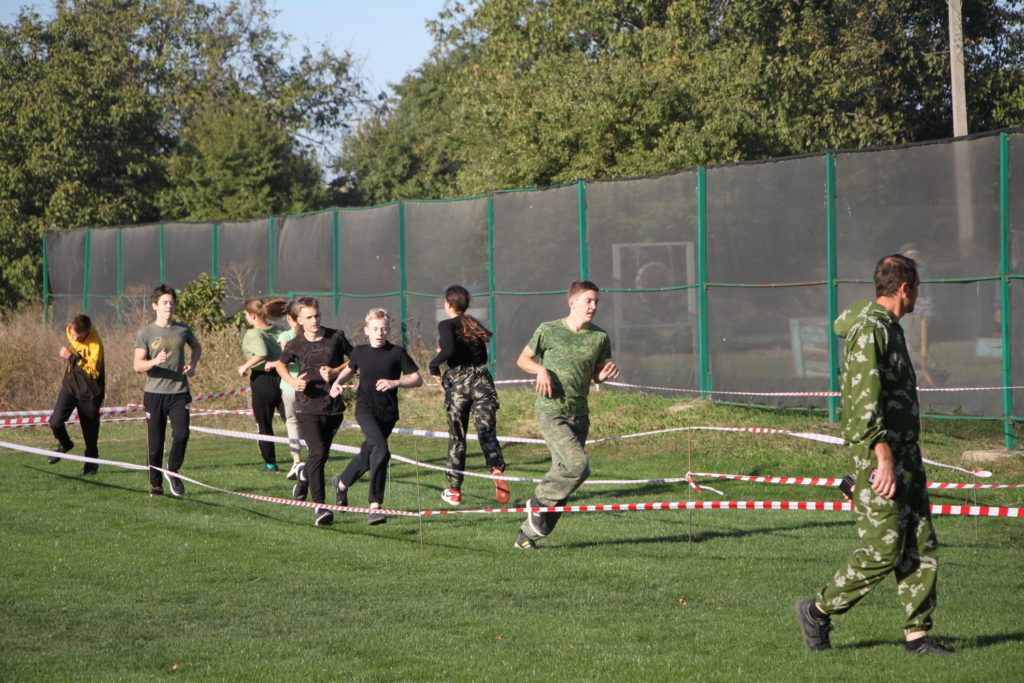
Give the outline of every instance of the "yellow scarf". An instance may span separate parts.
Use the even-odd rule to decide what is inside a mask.
[[[75,341],[72,336],[71,325],[66,328],[66,335],[72,352],[78,355],[77,363],[91,379],[98,379],[103,370],[104,362],[104,356],[103,347],[96,329],[92,328],[82,342]]]

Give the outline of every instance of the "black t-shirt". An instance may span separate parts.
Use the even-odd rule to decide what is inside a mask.
[[[349,367],[360,375],[357,393],[356,413],[368,413],[381,420],[397,421],[399,417],[397,388],[386,391],[377,391],[376,384],[378,379],[399,379],[402,375],[418,372],[418,367],[403,347],[386,342],[383,347],[377,348],[368,345],[358,345],[351,353]]]
[[[429,369],[432,375],[440,375],[440,365],[446,362],[449,368],[471,365],[484,365],[488,363],[487,345],[481,342],[469,343],[460,338],[463,325],[462,316],[441,320],[438,325],[438,329],[440,352],[429,362]]]
[[[332,398],[329,394],[330,383],[323,381],[319,371],[320,366],[339,367],[344,361],[346,356],[351,356],[353,347],[341,331],[330,328],[323,328],[324,335],[318,340],[311,342],[302,334],[287,342],[281,352],[280,361],[287,365],[294,360],[298,361],[300,370],[298,377],[306,380],[307,384],[303,392],[296,392],[296,412],[325,415],[343,413],[344,403],[340,396]]]

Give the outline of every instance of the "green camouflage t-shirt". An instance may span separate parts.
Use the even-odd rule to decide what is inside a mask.
[[[542,413],[577,417],[589,414],[588,397],[591,380],[596,368],[602,365],[611,358],[610,340],[607,332],[589,322],[579,332],[572,332],[563,319],[540,324],[527,346],[536,354],[535,360],[548,369],[552,380],[552,399],[538,395],[536,406]]]

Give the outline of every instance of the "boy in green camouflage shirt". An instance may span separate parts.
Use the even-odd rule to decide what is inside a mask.
[[[536,415],[540,431],[551,452],[552,465],[527,505],[531,508],[561,506],[589,475],[588,457],[584,449],[590,425],[587,399],[591,380],[599,383],[619,376],[619,370],[611,360],[611,348],[607,333],[592,323],[599,302],[597,285],[588,281],[576,281],[570,286],[568,300],[570,312],[566,318],[540,325],[516,362],[521,369],[536,376]],[[520,549],[535,549],[535,541],[551,533],[562,513],[529,511],[514,545]]]

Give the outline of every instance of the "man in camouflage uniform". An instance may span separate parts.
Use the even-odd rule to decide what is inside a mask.
[[[849,445],[854,462],[856,482],[853,495],[860,545],[815,598],[797,602],[796,611],[806,645],[813,650],[830,649],[831,615],[844,614],[892,572],[897,580],[897,595],[904,609],[905,652],[916,654],[947,654],[951,653],[928,634],[936,601],[937,541],[931,521],[925,474],[918,444],[920,425],[915,376],[899,319],[914,310],[919,284],[915,261],[899,254],[881,258],[874,271],[876,301],[860,300],[851,305],[834,323],[834,332],[845,340],[842,372],[843,438]]]
[[[535,389],[538,395],[535,408],[538,425],[552,456],[551,468],[536,488],[534,498],[527,503],[530,508],[561,506],[589,475],[588,459],[584,448],[589,430],[589,409],[587,400],[591,380],[599,383],[619,376],[618,368],[611,360],[611,347],[607,333],[592,323],[598,304],[598,287],[590,281],[576,281],[570,286],[568,297],[570,312],[566,318],[541,324],[516,361],[521,369],[537,376]],[[521,549],[534,549],[536,540],[551,533],[562,513],[530,511],[522,525],[514,547]]]

